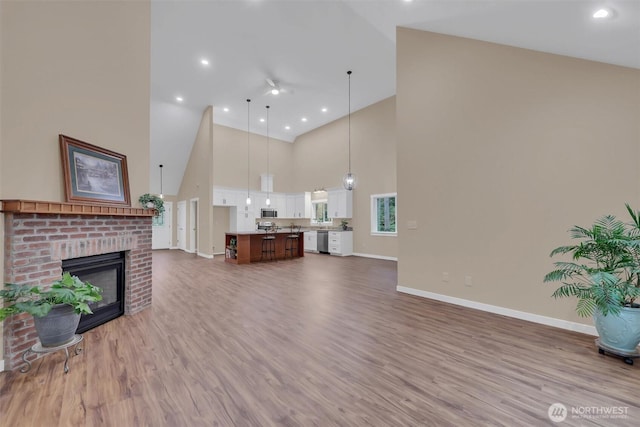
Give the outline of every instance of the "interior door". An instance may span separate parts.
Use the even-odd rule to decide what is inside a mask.
[[[198,222],[198,199],[191,199],[190,202],[190,246],[190,252],[197,253],[198,249],[198,245],[197,238],[199,225]]]
[[[186,201],[179,201],[177,205],[177,248],[186,251]]]
[[[171,248],[172,232],[172,202],[164,202],[164,206],[165,210],[163,214],[153,219],[152,238],[152,249],[167,249]]]

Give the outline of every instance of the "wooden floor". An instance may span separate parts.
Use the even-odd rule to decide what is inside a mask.
[[[625,407],[628,419],[568,419],[560,425],[638,425],[640,417],[640,363],[630,367],[617,358],[598,355],[591,337],[450,305],[396,292],[396,264],[390,261],[310,255],[293,261],[237,266],[195,257],[178,251],[154,252],[154,307],[134,316],[123,317],[85,333],[85,352],[71,358],[69,374],[63,375],[61,353],[45,356],[25,375],[17,371],[0,373],[0,426],[9,426],[401,426],[526,426],[553,425],[546,414],[550,405],[557,402],[570,407]]]

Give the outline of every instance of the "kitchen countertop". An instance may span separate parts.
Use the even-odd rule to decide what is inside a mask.
[[[308,231],[325,231],[336,232],[353,231],[352,229],[344,230],[341,228],[304,228],[301,230]]]
[[[263,230],[247,231],[236,232],[228,231],[225,233],[228,235],[254,235],[277,234],[291,234],[292,232],[291,230],[287,228],[288,229],[282,229],[275,231],[269,231],[268,233]],[[301,229],[300,231],[302,234],[305,230]]]

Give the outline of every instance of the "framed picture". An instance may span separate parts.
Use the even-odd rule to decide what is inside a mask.
[[[61,153],[64,176],[66,201],[80,203],[93,203],[130,206],[130,199],[128,175],[126,156],[111,151],[64,135],[59,135]]]

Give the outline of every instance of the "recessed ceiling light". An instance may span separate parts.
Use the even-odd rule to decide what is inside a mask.
[[[176,96],[175,100],[178,102],[183,102],[183,98],[180,96]]]
[[[228,107],[224,107],[223,110],[225,112],[229,112],[229,108]]]
[[[606,18],[610,16],[610,11],[606,9],[602,8],[593,13],[593,18],[600,19]]]
[[[274,87],[271,91],[271,94],[276,95],[278,95],[280,93],[279,89],[275,88]]]
[[[307,122],[307,118],[306,117],[302,117],[301,120],[303,122]]]
[[[286,125],[285,128],[285,130],[289,130],[292,128],[290,126]]]
[[[324,113],[328,111],[329,110],[325,107],[320,110]]]
[[[264,118],[260,118],[259,121],[261,122],[265,122],[265,119]]]
[[[200,60],[201,64],[207,66],[205,65],[209,65],[209,61],[206,59],[204,58]]]

